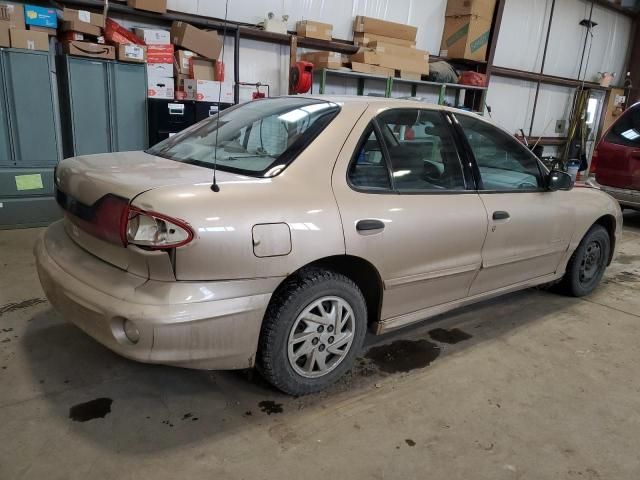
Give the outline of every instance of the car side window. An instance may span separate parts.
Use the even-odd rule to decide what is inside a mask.
[[[636,148],[640,147],[640,107],[634,107],[627,112],[615,123],[606,136],[606,141],[616,144]]]
[[[358,147],[356,154],[349,167],[348,176],[350,183],[355,187],[370,190],[391,190],[391,184],[387,164],[384,157],[381,145],[373,128],[369,127]]]
[[[392,109],[382,113],[377,117],[388,151],[395,189],[400,192],[427,192],[453,190],[465,190],[466,186],[461,163],[448,125],[440,112],[421,109]]]
[[[456,117],[463,129],[479,168],[484,190],[506,191],[521,190],[540,190],[544,185],[538,161],[524,146],[513,137],[484,121],[467,115],[457,115]]]

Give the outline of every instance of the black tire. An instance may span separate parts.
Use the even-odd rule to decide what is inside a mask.
[[[604,274],[609,259],[611,246],[610,238],[606,229],[600,225],[594,225],[585,235],[573,254],[568,263],[566,271],[560,282],[553,287],[553,290],[566,295],[577,297],[585,296],[593,291],[599,284]],[[596,245],[598,253],[596,264],[593,260],[589,261],[589,255],[594,255],[591,250]],[[597,267],[588,271],[584,270],[590,265]]]
[[[366,303],[361,291],[354,282],[345,276],[334,272],[315,268],[302,269],[297,275],[284,283],[275,293],[266,312],[262,327],[257,356],[257,368],[268,382],[285,393],[296,396],[304,395],[320,391],[330,386],[352,367],[354,361],[361,349],[367,329],[367,312]],[[333,369],[322,376],[314,378],[307,378],[296,372],[290,362],[288,354],[289,336],[297,319],[308,306],[325,297],[338,297],[346,301],[353,311],[353,339],[350,346],[341,357],[342,359]]]

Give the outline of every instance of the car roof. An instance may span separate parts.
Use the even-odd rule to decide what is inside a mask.
[[[435,104],[428,103],[416,100],[404,99],[400,99],[372,96],[344,95],[328,95],[310,94],[308,95],[292,95],[292,97],[301,98],[299,97],[309,98],[343,104],[363,104],[380,106],[397,107],[402,106],[427,107],[439,110],[445,110],[447,107]]]

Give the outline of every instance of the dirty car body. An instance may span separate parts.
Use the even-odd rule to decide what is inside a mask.
[[[596,188],[571,188],[559,172],[549,172],[505,131],[470,113],[403,100],[319,96],[274,98],[240,105],[197,125],[146,151],[76,157],[62,161],[56,171],[56,189],[65,219],[49,227],[35,248],[39,277],[48,298],[61,314],[109,349],[134,360],[203,369],[242,369],[258,364],[276,386],[293,394],[319,390],[346,370],[366,330],[383,333],[467,304],[526,287],[562,280],[584,237],[599,225],[609,237],[596,243],[575,275],[592,282],[612,259],[622,223],[618,204]],[[212,190],[214,163],[219,192]]]

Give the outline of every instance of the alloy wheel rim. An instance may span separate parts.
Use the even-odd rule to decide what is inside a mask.
[[[602,248],[599,242],[593,241],[588,244],[582,259],[579,271],[579,279],[582,284],[588,284],[598,275],[602,267]]]
[[[306,378],[317,378],[325,375],[332,371],[345,359],[351,348],[355,332],[355,317],[351,305],[343,298],[336,296],[326,296],[313,301],[307,305],[297,317],[292,327],[288,338],[287,351],[288,360],[295,372]]]

